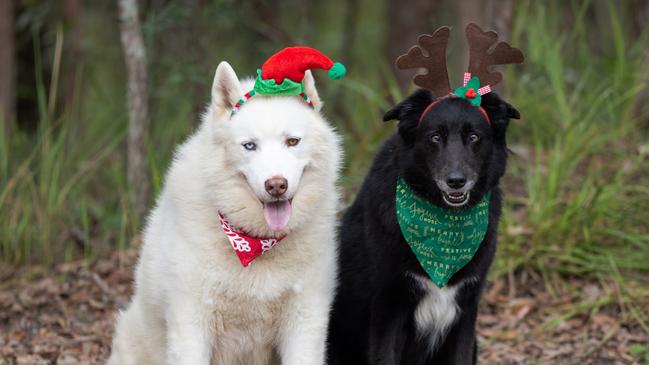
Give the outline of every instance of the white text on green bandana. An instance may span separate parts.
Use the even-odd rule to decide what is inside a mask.
[[[444,209],[434,205],[414,191],[402,179],[398,178],[396,197],[396,215],[402,234],[423,268],[431,279],[439,288],[443,287],[454,274],[471,261],[486,233],[488,225],[489,192],[482,201],[475,206],[467,209]]]

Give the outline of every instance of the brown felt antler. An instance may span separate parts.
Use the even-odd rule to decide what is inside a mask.
[[[469,65],[468,72],[480,79],[480,84],[493,86],[499,83],[502,79],[502,74],[499,72],[489,72],[488,67],[495,65],[500,65],[518,63],[524,62],[524,56],[521,50],[511,47],[507,42],[499,42],[493,47],[498,40],[498,34],[492,31],[483,32],[480,27],[475,24],[471,23],[466,28],[466,36],[469,46]]]
[[[423,88],[430,90],[437,97],[441,97],[447,95],[451,90],[448,76],[446,60],[446,49],[450,33],[450,27],[441,27],[435,31],[432,35],[424,34],[419,36],[418,41],[418,45],[411,47],[407,53],[398,57],[396,63],[399,69],[425,68],[428,71],[424,74],[419,74],[414,77],[414,83]],[[422,49],[426,50],[428,54],[427,56],[423,54]]]

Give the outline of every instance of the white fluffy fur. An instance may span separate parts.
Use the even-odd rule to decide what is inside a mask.
[[[198,365],[275,364],[296,365],[323,364],[329,311],[334,291],[336,272],[335,216],[338,208],[337,176],[341,155],[339,138],[318,111],[321,106],[310,72],[305,77],[306,93],[316,105],[316,112],[297,97],[254,97],[230,120],[230,108],[244,92],[252,87],[252,81],[239,82],[230,66],[223,61],[216,70],[210,106],[198,131],[178,149],[166,177],[164,187],[146,227],[141,255],[136,269],[135,292],[130,305],[119,317],[109,365],[184,364]],[[220,210],[232,224],[254,236],[288,235],[279,244],[244,268],[220,227],[217,214]],[[262,201],[269,199],[262,183],[274,174],[287,177],[293,209],[289,224],[282,232],[271,232],[262,214]],[[257,151],[246,151],[240,143],[255,140],[259,147]],[[297,147],[288,147],[283,143],[287,137],[300,137],[301,141]]]
[[[419,283],[426,294],[417,307],[415,311],[415,319],[420,335],[428,338],[429,344],[431,351],[435,349],[440,340],[455,321],[458,316],[460,310],[456,302],[455,297],[459,288],[464,283],[460,283],[454,286],[446,286],[440,289],[434,282],[427,277],[412,274]]]

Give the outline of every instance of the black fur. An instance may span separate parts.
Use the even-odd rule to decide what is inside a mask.
[[[399,119],[398,132],[387,140],[376,157],[359,193],[351,207],[346,211],[340,230],[340,279],[331,319],[329,335],[329,365],[398,364],[406,365],[431,364],[473,364],[476,358],[475,324],[481,290],[496,249],[497,227],[501,209],[501,195],[498,184],[505,171],[507,152],[505,135],[509,119],[520,117],[516,110],[493,93],[483,96],[482,105],[492,120],[490,126],[478,109],[465,100],[457,98],[445,98],[432,107],[418,127],[420,115],[433,99],[429,91],[419,90],[384,115],[385,120]],[[476,182],[469,196],[468,206],[476,204],[491,190],[488,231],[474,258],[450,279],[449,286],[464,282],[455,299],[461,312],[433,352],[424,337],[419,336],[414,319],[415,309],[425,293],[413,280],[411,273],[427,276],[400,233],[395,213],[395,194],[397,177],[401,176],[412,188],[435,204],[448,208],[434,179],[457,169],[475,173]],[[477,133],[481,140],[472,144],[467,139],[470,133]],[[440,133],[441,141],[433,143],[430,136],[435,133]]]

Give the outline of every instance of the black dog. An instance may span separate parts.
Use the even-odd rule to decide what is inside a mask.
[[[501,196],[499,181],[505,171],[507,155],[506,130],[510,118],[519,118],[519,112],[492,92],[483,96],[481,105],[489,116],[489,123],[478,108],[461,98],[443,98],[420,120],[423,110],[435,99],[429,91],[420,89],[384,115],[384,121],[399,119],[398,133],[390,137],[377,155],[357,197],[344,216],[340,230],[340,282],[332,313],[329,337],[329,363],[335,365],[394,364],[412,365],[421,364],[471,364],[476,362],[476,344],[475,325],[481,291],[496,249],[498,220],[501,212]],[[399,176],[417,193],[437,206],[449,209],[474,206],[490,192],[489,221],[486,235],[471,261],[453,276],[441,290],[429,278],[401,233],[395,210],[395,190]]]

